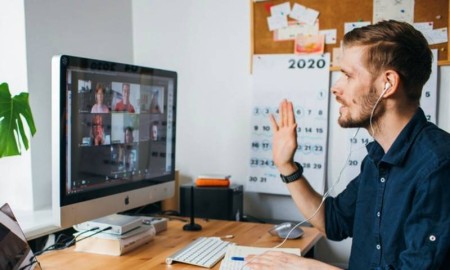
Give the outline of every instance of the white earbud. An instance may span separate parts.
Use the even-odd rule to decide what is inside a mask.
[[[388,82],[386,82],[385,86],[382,92],[379,97],[379,100],[378,99],[377,104],[382,97],[391,86],[392,85]]]

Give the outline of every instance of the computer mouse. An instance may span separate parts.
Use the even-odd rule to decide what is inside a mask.
[[[300,237],[304,234],[304,231],[298,226],[294,228],[297,224],[292,222],[284,222],[280,224],[278,224],[273,226],[269,231],[270,234],[278,237],[284,239],[287,237],[289,239],[296,239]]]

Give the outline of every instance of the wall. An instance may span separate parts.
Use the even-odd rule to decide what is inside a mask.
[[[177,141],[177,167],[180,171],[184,181],[192,181],[198,175],[206,172],[231,173],[233,182],[246,183],[249,160],[250,122],[252,102],[252,94],[250,68],[250,1],[236,1],[232,3],[225,1],[193,1],[183,0],[159,1],[133,0],[134,56],[136,63],[179,71]],[[264,194],[245,193],[245,214],[261,218],[297,220],[303,219],[289,197]],[[343,165],[342,153],[348,153],[342,142],[347,140],[347,131],[339,127],[336,121],[338,109],[336,102],[331,97],[330,112],[330,133],[328,163],[328,187],[336,180]],[[319,243],[316,256],[324,261],[342,263],[347,262],[350,250],[351,240],[333,242],[324,240]],[[450,131],[449,114],[449,106],[444,105],[450,101],[449,92],[449,68],[443,68],[441,82],[440,123],[443,128]],[[334,195],[338,193],[348,184],[348,179],[342,179],[335,189]],[[332,82],[338,78],[339,72],[332,72]]]
[[[81,56],[123,62],[133,62],[133,56],[132,20],[131,5],[128,1],[80,0],[76,1],[66,0],[57,1],[49,0],[42,0],[38,1],[25,1],[26,35],[29,90],[31,98],[30,102],[35,116],[35,121],[38,131],[32,141],[33,150],[32,157],[33,191],[35,195],[34,204],[35,209],[51,206],[51,175],[50,148],[51,114],[49,101],[51,97],[51,59],[53,55],[64,54]]]
[[[0,83],[7,82],[12,96],[24,92],[28,92],[25,33],[25,23],[24,5],[23,1],[18,1],[0,0],[0,5],[2,13],[0,17],[0,36],[2,37],[0,43]],[[7,201],[15,209],[20,209],[27,210],[31,209],[32,199],[33,198],[31,185],[32,179],[30,170],[22,169],[31,167],[31,148],[30,151],[23,151],[21,156],[8,157],[0,159],[0,170],[2,174],[0,178],[0,205]]]
[[[176,70],[179,76],[177,126],[177,166],[183,176],[191,178],[200,173],[232,173],[233,180],[243,182],[247,171],[248,155],[249,128],[251,99],[249,69],[249,7],[248,3],[242,4],[231,4],[219,1],[196,2],[192,1],[134,1],[133,10],[134,53],[136,63],[151,66]]]

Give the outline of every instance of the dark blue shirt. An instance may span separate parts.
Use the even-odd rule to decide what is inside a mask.
[[[360,175],[350,182],[344,191],[335,198],[328,197],[325,202],[325,210],[326,236],[332,240],[341,240],[349,237],[353,238],[349,265],[349,269],[450,269],[450,135],[425,119],[424,112],[420,108],[399,135],[386,154],[376,141],[367,145],[368,154],[362,162]]]

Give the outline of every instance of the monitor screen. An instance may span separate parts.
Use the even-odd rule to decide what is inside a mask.
[[[53,57],[52,62],[52,148],[53,206],[55,215],[60,226],[67,227],[86,221],[158,201],[173,196],[174,192],[176,94],[177,82],[177,72],[114,62],[63,55]]]

